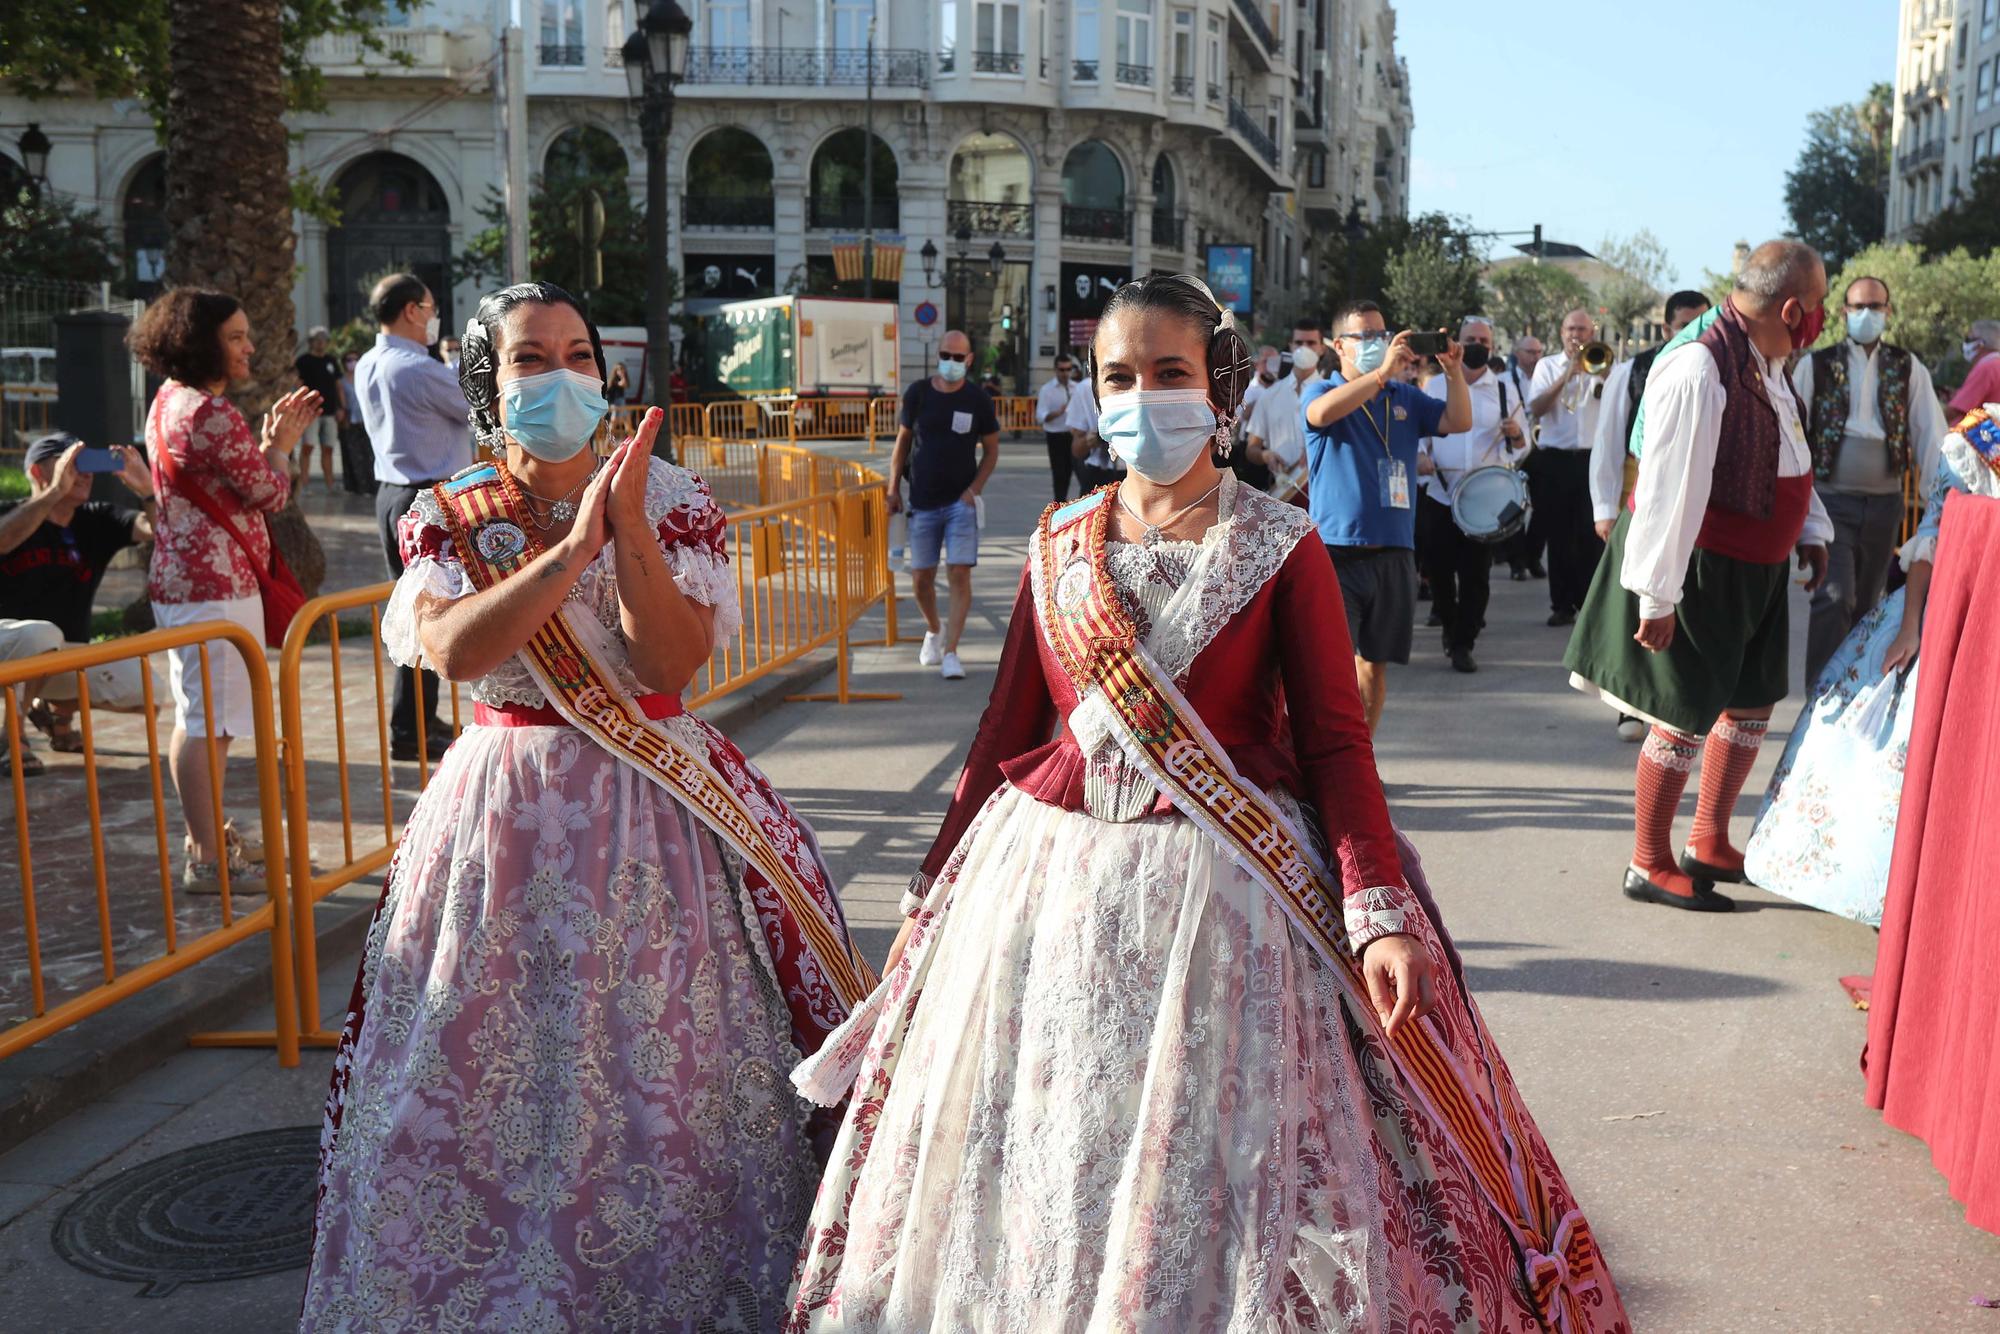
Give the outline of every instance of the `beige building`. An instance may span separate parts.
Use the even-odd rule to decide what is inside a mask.
[[[1382,0],[681,0],[695,22],[687,78],[679,89],[669,150],[670,255],[693,302],[802,290],[860,292],[835,280],[833,247],[873,223],[879,244],[907,247],[900,281],[875,286],[903,307],[905,371],[921,368],[946,325],[963,323],[1014,387],[1039,379],[1057,350],[1085,336],[1111,287],[1133,274],[1250,263],[1244,305],[1265,325],[1317,310],[1326,274],[1315,266],[1314,238],[1355,210],[1368,219],[1407,211],[1411,118],[1407,72],[1395,52],[1395,12]],[[487,0],[426,0],[381,34],[402,59],[386,63],[349,39],[321,39],[311,55],[327,74],[328,112],[294,118],[294,164],[332,186],[344,205],[339,226],[301,218],[295,303],[301,328],[360,315],[367,280],[393,266],[414,269],[440,292],[447,328],[462,322],[479,293],[453,270],[505,176],[504,100],[496,94],[500,7]],[[526,156],[531,171],[581,142],[623,153],[634,195],[643,190],[644,153],[618,54],[639,0],[524,0]],[[133,281],[157,279],[163,255],[163,158],[142,108],[84,99],[31,103],[0,89],[0,155],[10,155],[31,120],[50,137],[49,186],[101,213],[126,248]],[[863,165],[873,144],[872,216],[863,198]],[[928,276],[918,256],[928,241],[939,257]]]
[[[1901,0],[1892,123],[1893,152],[1886,232],[1891,240],[1904,239],[1968,189],[1975,165],[2000,150],[2000,0]]]

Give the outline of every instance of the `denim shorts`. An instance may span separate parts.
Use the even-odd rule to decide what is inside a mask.
[[[945,564],[953,566],[976,566],[978,558],[978,532],[976,507],[969,503],[955,502],[942,508],[927,510],[909,509],[907,542],[910,568],[914,570],[932,570],[939,565],[941,548]]]

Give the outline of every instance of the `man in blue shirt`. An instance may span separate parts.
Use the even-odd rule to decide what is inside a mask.
[[[1446,400],[1438,402],[1401,377],[1420,359],[1407,346],[1408,330],[1391,339],[1378,304],[1360,299],[1341,309],[1334,322],[1339,371],[1309,383],[1300,395],[1307,443],[1310,513],[1335,563],[1356,660],[1359,685],[1371,732],[1378,726],[1386,698],[1386,664],[1407,664],[1413,637],[1417,579],[1414,551],[1417,451],[1423,437],[1466,432],[1473,422],[1460,345],[1452,340],[1438,357],[1446,382]]]
[[[473,462],[468,405],[455,373],[428,351],[439,339],[440,320],[435,298],[420,278],[405,272],[380,279],[370,296],[370,309],[379,326],[376,343],[355,365],[355,394],[374,454],[377,518],[391,577],[400,577],[403,568],[398,541],[399,522],[422,490],[451,477]],[[398,760],[416,759],[416,674],[410,668],[398,668],[391,719],[391,754]],[[429,672],[422,673],[426,747],[434,761],[452,741],[452,730],[437,718],[437,678]]]

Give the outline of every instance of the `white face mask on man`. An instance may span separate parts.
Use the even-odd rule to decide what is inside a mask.
[[[1188,473],[1217,434],[1218,418],[1204,390],[1197,389],[1134,390],[1101,399],[1098,433],[1109,450],[1143,478],[1158,485],[1171,485]]]

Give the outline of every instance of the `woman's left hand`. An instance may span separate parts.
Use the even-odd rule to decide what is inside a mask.
[[[1435,1005],[1436,986],[1431,960],[1419,941],[1408,934],[1394,934],[1376,938],[1362,949],[1362,971],[1371,1002],[1390,1039],[1394,1039],[1403,1027],[1431,1012]]]
[[[1884,676],[1914,662],[1917,656],[1921,634],[1916,627],[1904,626],[1885,651],[1883,658],[1883,672]]]
[[[644,532],[650,528],[646,510],[646,492],[650,469],[652,447],[665,415],[657,406],[647,410],[635,434],[612,454],[607,466],[614,470],[607,506],[607,518],[613,534]]]

